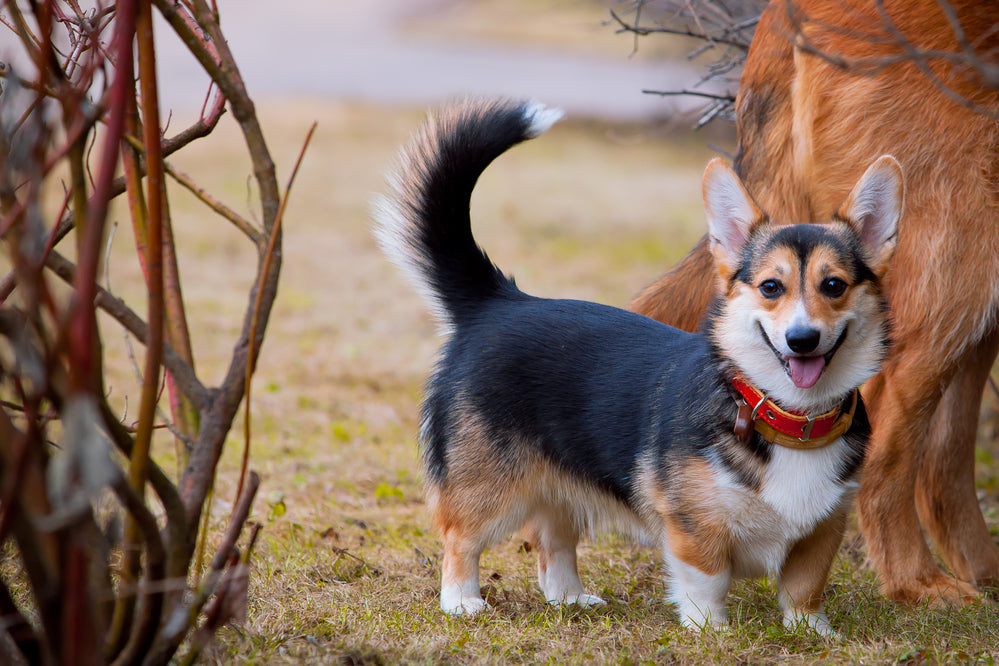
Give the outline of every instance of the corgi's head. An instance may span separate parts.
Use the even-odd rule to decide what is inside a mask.
[[[886,313],[881,282],[896,244],[897,226],[903,204],[902,170],[893,156],[881,156],[867,170],[829,223],[774,226],[755,204],[736,174],[718,158],[709,163],[703,179],[703,193],[711,248],[720,286],[720,297],[713,323],[713,337],[718,347],[752,383],[790,410],[826,409],[877,372],[886,348]]]

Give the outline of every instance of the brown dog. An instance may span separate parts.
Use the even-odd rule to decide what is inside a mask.
[[[870,560],[879,574],[885,594],[898,601],[962,602],[978,595],[975,588],[999,585],[999,549],[989,535],[976,497],[973,474],[976,427],[983,388],[999,345],[999,142],[999,95],[966,66],[946,64],[943,59],[915,63],[900,43],[900,34],[916,48],[961,54],[962,47],[937,0],[883,0],[889,26],[871,0],[844,3],[774,0],[762,15],[743,73],[736,107],[739,148],[735,167],[755,201],[779,223],[806,223],[826,220],[874,158],[888,152],[900,161],[907,180],[906,210],[886,288],[892,310],[894,347],[880,374],[866,384],[863,392],[874,426],[859,501],[860,520]],[[713,293],[712,259],[704,240],[672,271],[636,298],[631,309],[672,325],[694,330]],[[994,64],[999,43],[999,4],[967,0],[950,0],[967,42]],[[925,530],[955,577],[939,569],[923,536]],[[812,46],[829,58],[807,54]],[[855,65],[845,70],[832,61]]]

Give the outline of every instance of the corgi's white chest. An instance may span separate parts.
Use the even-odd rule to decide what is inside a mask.
[[[842,502],[854,484],[845,484],[837,478],[844,459],[848,452],[846,443],[841,439],[820,449],[800,450],[777,446],[773,447],[771,458],[766,470],[760,490],[760,499],[772,508],[783,520],[791,538],[797,539],[812,531],[815,525],[830,515]]]
[[[841,462],[847,453],[845,441],[839,440],[829,446],[815,450],[795,450],[775,446],[759,490],[755,492],[742,488],[729,506],[729,527],[737,543],[733,552],[733,574],[737,577],[751,577],[778,573],[790,548],[794,543],[813,531],[817,524],[829,517],[844,501],[848,501],[858,485],[854,482],[841,483],[837,477]]]

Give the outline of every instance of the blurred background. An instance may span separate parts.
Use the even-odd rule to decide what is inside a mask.
[[[315,97],[401,108],[431,104],[460,95],[502,95],[537,98],[566,109],[575,118],[597,118],[607,121],[641,121],[669,116],[699,105],[691,99],[665,101],[642,93],[643,89],[677,88],[695,83],[702,73],[682,60],[683,45],[678,43],[673,53],[662,51],[667,44],[645,43],[637,52],[633,38],[615,34],[610,7],[626,13],[633,3],[608,0],[378,0],[352,1],[292,0],[275,12],[273,3],[262,0],[224,0],[219,3],[222,26],[252,92],[259,98]],[[160,83],[167,98],[183,109],[200,104],[208,77],[168,30],[161,30]]]

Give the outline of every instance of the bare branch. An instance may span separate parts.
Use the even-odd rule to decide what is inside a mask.
[[[730,46],[743,50],[748,50],[750,40],[733,38],[727,35],[731,32],[738,32],[747,28],[755,27],[758,17],[747,22],[743,22],[729,29],[725,29],[721,35],[712,35],[703,30],[695,30],[688,28],[673,28],[665,26],[641,26],[626,22],[611,8],[610,15],[620,27],[617,32],[630,32],[640,36],[647,36],[653,34],[665,34],[689,37],[705,41],[712,45],[719,44]]]
[[[260,246],[263,242],[263,238],[260,232],[247,220],[221,202],[194,181],[190,176],[168,163],[164,163],[166,173],[184,187],[215,212],[230,222],[245,235],[256,245]]]
[[[168,344],[164,343],[163,365],[174,376],[183,392],[200,409],[207,409],[212,400],[211,392],[203,386],[194,374],[192,370]],[[120,299],[98,286],[94,303],[129,331],[144,345],[148,334],[148,327],[144,321]],[[47,265],[53,272],[67,283],[72,284],[76,269],[70,261],[54,250],[48,258]]]

